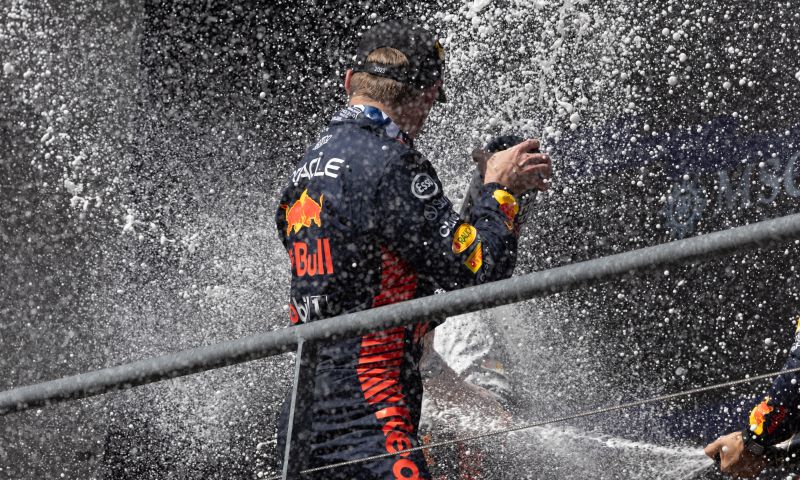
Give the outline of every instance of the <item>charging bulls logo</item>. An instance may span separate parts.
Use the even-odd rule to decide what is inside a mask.
[[[493,196],[498,203],[500,209],[506,217],[507,219],[505,223],[508,229],[512,230],[514,226],[514,220],[520,209],[520,208],[514,196],[507,191],[498,189],[494,192]]]
[[[296,233],[300,231],[303,227],[311,227],[312,223],[316,223],[317,227],[321,226],[321,220],[320,216],[322,211],[323,195],[321,194],[317,203],[313,198],[309,197],[306,188],[303,192],[298,200],[290,207],[284,204],[280,204],[280,208],[286,210],[286,218],[287,226],[286,235],[289,236],[292,230]]]
[[[769,404],[770,397],[766,397],[764,401],[757,405],[752,411],[750,415],[749,422],[751,426],[751,430],[757,435],[761,435],[763,433],[764,425],[767,415],[771,413],[773,409]]]

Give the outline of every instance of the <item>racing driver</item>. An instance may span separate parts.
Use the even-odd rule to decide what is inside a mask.
[[[705,447],[704,451],[708,456],[719,460],[721,471],[729,473],[736,478],[750,478],[758,476],[768,463],[768,449],[785,441],[800,431],[800,416],[797,411],[800,407],[800,393],[798,389],[798,373],[782,373],[774,379],[767,396],[751,410],[748,424],[743,430],[723,435]],[[791,370],[800,367],[800,319],[798,319],[795,334],[795,339],[782,370]],[[776,455],[769,455],[773,461]]]
[[[376,25],[362,35],[353,68],[347,71],[344,82],[350,104],[336,115],[295,168],[282,193],[275,221],[291,263],[290,322],[298,324],[429,295],[439,288],[449,290],[509,277],[515,263],[517,242],[515,225],[519,209],[515,195],[533,188],[545,190],[552,170],[549,157],[539,151],[539,141],[531,139],[496,153],[488,160],[483,187],[467,223],[454,211],[430,162],[413,147],[435,101],[445,101],[443,85],[444,50],[433,34],[406,22],[387,22]],[[310,468],[382,454],[391,454],[420,445],[417,434],[423,389],[418,366],[427,334],[438,322],[427,318],[412,326],[394,328],[353,338],[337,339],[318,347],[313,391],[307,411],[296,412],[305,422],[300,433],[309,451],[304,467]],[[320,479],[430,479],[421,450],[322,471]],[[279,427],[279,452],[283,452],[288,408],[284,408]]]

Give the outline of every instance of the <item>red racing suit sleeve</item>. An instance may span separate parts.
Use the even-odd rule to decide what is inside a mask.
[[[771,446],[786,440],[800,429],[800,380],[798,373],[786,373],[775,378],[765,399],[753,408],[749,416],[749,429],[752,440],[763,446]],[[800,320],[799,318],[794,341],[788,358],[783,367],[783,371],[800,367]]]
[[[386,246],[412,265],[418,274],[429,276],[441,289],[450,290],[510,277],[515,263],[517,240],[514,225],[519,208],[513,195],[499,184],[485,184],[472,211],[471,223],[466,222],[453,210],[453,205],[443,192],[442,185],[431,164],[413,152],[393,159],[387,163],[378,187],[379,233]]]

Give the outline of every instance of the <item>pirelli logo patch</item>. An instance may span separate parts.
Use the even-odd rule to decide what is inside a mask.
[[[452,248],[453,253],[460,254],[467,250],[474,242],[477,237],[477,233],[475,227],[469,224],[464,223],[458,227],[453,237]]]
[[[482,243],[478,242],[474,250],[465,261],[464,263],[473,273],[477,273],[482,266],[483,262],[482,247]]]

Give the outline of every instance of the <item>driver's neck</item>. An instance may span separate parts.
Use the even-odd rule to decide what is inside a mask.
[[[352,96],[349,101],[349,105],[368,105],[377,108],[390,117],[395,124],[411,139],[415,139],[421,129],[420,122],[414,118],[416,116],[407,114],[401,113],[402,109],[393,108],[376,101],[367,97],[359,96]]]

